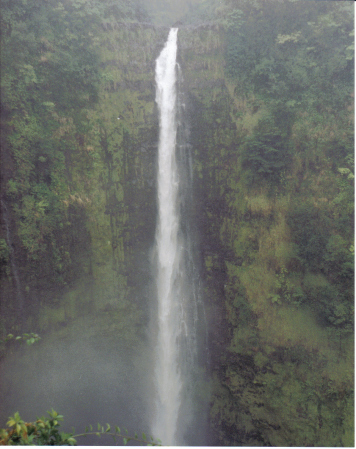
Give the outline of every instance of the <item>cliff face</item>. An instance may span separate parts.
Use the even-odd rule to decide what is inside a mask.
[[[101,169],[94,172],[99,184],[92,189],[96,200],[96,209],[90,212],[89,224],[93,257],[93,274],[99,292],[98,297],[102,296],[107,277],[112,288],[111,297],[106,299],[106,303],[115,303],[118,297],[133,303],[143,296],[140,306],[144,308],[147,301],[147,294],[143,293],[149,282],[149,251],[153,243],[156,217],[156,159],[158,132],[158,123],[155,99],[154,64],[156,58],[166,39],[167,29],[156,30],[150,25],[129,24],[117,24],[113,30],[104,30],[99,37],[100,67],[103,81],[100,85],[98,107],[90,112],[89,116],[93,127],[89,142],[101,157]]]
[[[158,132],[158,119],[155,102],[155,61],[167,38],[168,29],[110,20],[97,25],[91,49],[97,58],[96,98],[88,102],[79,120],[78,111],[59,108],[57,103],[50,104],[44,118],[50,126],[48,135],[40,136],[27,157],[28,178],[20,174],[25,165],[9,137],[2,150],[10,162],[2,172],[2,202],[7,206],[2,218],[1,332],[4,337],[7,333],[38,332],[42,342],[23,354],[21,346],[2,345],[2,375],[0,393],[2,406],[0,419],[3,424],[16,407],[23,417],[41,416],[49,407],[60,408],[68,422],[82,429],[91,422],[104,421],[124,424],[133,432],[139,430],[149,432],[146,408],[152,387],[147,332],[149,317],[151,272],[150,251],[153,245],[156,220],[156,163]],[[26,128],[21,137],[24,148],[30,136]],[[56,151],[46,153],[44,149],[46,140]],[[28,114],[36,115],[30,105],[26,105]],[[89,440],[89,444],[97,444],[97,440]],[[52,163],[54,157],[60,160],[56,164]],[[47,178],[41,173],[47,169]]]
[[[253,54],[260,42],[258,23],[250,26],[253,15],[246,5],[246,30],[241,20],[241,13],[228,10],[226,21],[212,25],[182,27],[179,32],[179,58],[193,160],[193,218],[198,228],[211,361],[210,427],[215,445],[329,446],[352,446],[353,432],[353,299],[353,239],[352,134],[352,88],[347,79],[347,42],[338,53],[340,61],[324,56],[330,74],[321,81],[339,83],[332,95],[321,97],[322,87],[312,82],[319,63],[318,44],[326,53],[328,33],[345,19],[326,14],[308,26],[310,44],[300,41],[300,34],[272,30],[274,55],[265,54],[265,45]],[[149,315],[150,255],[156,223],[156,161],[158,130],[154,74],[155,61],[167,37],[169,28],[110,20],[101,21],[89,43],[97,56],[96,95],[79,110],[61,108],[60,99],[41,98],[44,109],[40,112],[27,100],[18,108],[15,96],[8,99],[3,127],[9,138],[2,136],[5,165],[2,169],[3,205],[0,255],[3,296],[1,306],[3,332],[19,332],[21,328],[42,334],[63,328],[84,314],[102,317],[106,334],[114,333],[131,343],[143,339]],[[48,39],[41,38],[38,65],[23,67],[24,92],[38,92],[34,73],[45,78],[50,62],[58,55]],[[343,73],[336,72],[342,58]],[[288,58],[289,53],[297,62],[295,67]],[[42,121],[47,134],[40,136]],[[244,32],[233,29],[236,22]],[[290,86],[299,86],[297,94]]]
[[[296,113],[283,146],[284,153],[277,180],[271,171],[249,181],[247,159],[256,148],[250,143],[256,137],[258,127],[272,113],[268,99],[262,100],[251,92],[241,93],[224,69],[225,34],[222,28],[206,26],[194,31],[183,29],[180,33],[180,58],[190,102],[197,213],[202,242],[206,302],[209,312],[209,330],[212,349],[213,396],[210,414],[218,444],[287,446],[340,445],[352,444],[353,436],[353,386],[352,283],[337,274],[338,264],[327,267],[334,243],[344,241],[344,269],[352,258],[346,243],[349,227],[341,229],[334,207],[340,194],[340,183],[345,175],[333,167],[327,153],[335,136],[331,131],[327,109],[323,111],[325,123],[317,130],[312,118],[301,111]],[[300,149],[306,132],[311,140],[317,132],[323,141],[306,152]],[[339,125],[347,128],[350,108],[346,102]],[[278,130],[274,129],[274,137],[268,141],[278,151]],[[258,148],[267,143],[259,136]],[[329,296],[331,289],[338,298]],[[269,130],[275,126],[270,121]]]
[[[155,101],[154,65],[157,55],[165,42],[167,29],[156,30],[150,25],[104,22],[97,31],[94,47],[99,57],[98,64],[100,75],[96,100],[84,112],[85,129],[78,129],[71,117],[51,113],[58,125],[51,138],[64,146],[65,168],[57,174],[59,181],[53,190],[53,183],[33,182],[30,176],[35,176],[36,166],[29,176],[30,189],[22,194],[6,189],[3,193],[5,208],[3,231],[4,254],[3,261],[3,289],[9,294],[2,304],[8,327],[22,316],[25,321],[27,313],[38,315],[36,326],[39,332],[71,319],[86,311],[127,305],[131,307],[142,297],[140,306],[147,310],[147,292],[143,293],[149,282],[149,250],[153,243],[156,216],[155,183],[155,170],[158,130],[158,122]],[[19,164],[10,160],[7,173],[3,174],[3,185],[14,185],[19,176]],[[32,202],[33,190],[51,188],[57,204],[52,204],[38,194]],[[19,283],[14,282],[14,274],[9,266],[14,266],[18,275]],[[23,303],[20,311],[16,297],[19,292]],[[7,158],[11,153],[11,148],[4,148]],[[55,207],[57,215],[55,222],[51,216]],[[46,157],[40,156],[40,163],[46,164]]]

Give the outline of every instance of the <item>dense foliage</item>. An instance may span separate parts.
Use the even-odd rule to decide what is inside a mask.
[[[267,179],[272,183],[279,181],[283,172],[287,167],[290,157],[288,149],[288,141],[282,136],[280,132],[275,126],[271,118],[260,120],[254,130],[253,136],[247,137],[244,144],[242,166],[245,170],[249,170],[250,183],[256,182],[261,177]]]
[[[179,62],[184,76],[193,152],[195,205],[201,240],[212,371],[211,426],[216,445],[329,446],[353,445],[354,216],[354,40],[353,3],[346,1],[264,0],[210,0],[177,2],[156,0],[148,11],[148,2],[116,0],[3,0],[1,10],[1,202],[0,269],[3,293],[1,333],[20,335],[24,304],[31,328],[36,332],[66,325],[83,311],[98,310],[105,315],[108,336],[114,330],[131,342],[137,340],[147,316],[149,270],[141,265],[147,261],[155,224],[154,183],[157,124],[154,106],[154,61],[167,36],[167,28],[154,28],[149,22],[170,24],[178,19],[188,26],[180,30]],[[53,420],[53,439],[62,438]],[[19,417],[20,432],[25,430]]]
[[[349,2],[227,0],[218,4],[208,1],[201,4],[200,18],[210,17],[210,29],[205,24],[198,38],[188,31],[184,36],[186,77],[191,89],[191,101],[194,111],[192,124],[195,152],[196,187],[203,205],[198,212],[205,245],[203,249],[207,283],[206,296],[214,317],[211,331],[216,379],[211,417],[216,426],[218,444],[289,446],[336,445],[353,445],[353,399],[354,249],[353,236],[354,172],[353,99],[354,55],[353,4]],[[222,38],[218,39],[213,31],[218,29]],[[214,14],[208,15],[209,8],[214,8]]]
[[[135,18],[135,11],[133,2],[90,2],[77,0],[40,2],[32,1],[6,1],[2,3],[1,13],[2,47],[1,70],[2,152],[7,171],[3,166],[2,183],[6,188],[7,197],[16,203],[16,215],[19,228],[18,235],[29,259],[36,262],[47,253],[52,254],[49,271],[63,281],[68,277],[70,236],[68,212],[85,192],[79,192],[72,174],[69,175],[71,165],[80,159],[77,170],[89,176],[94,167],[97,155],[89,153],[85,137],[91,128],[87,110],[97,101],[99,78],[98,54],[93,31],[105,20],[126,20]],[[74,201],[73,196],[78,196],[78,200]]]
[[[0,263],[3,276],[15,279],[17,301],[6,302],[8,325],[15,324],[18,312],[26,301],[34,304],[42,300],[41,289],[61,291],[91,269],[90,233],[87,222],[93,202],[92,187],[104,181],[106,155],[97,143],[100,122],[92,119],[92,112],[99,102],[99,93],[110,80],[100,72],[100,33],[105,29],[116,27],[116,23],[128,23],[147,18],[141,6],[135,1],[62,1],[54,0],[44,2],[19,0],[1,2],[1,156],[2,216],[5,230],[0,239]],[[5,297],[11,298],[11,285],[4,283]],[[83,268],[83,257],[87,262]]]
[[[141,445],[154,446],[160,446],[160,441],[155,441],[152,436],[149,440],[143,432],[142,438],[137,435],[137,433],[133,436],[129,436],[127,430],[122,430],[117,426],[112,429],[109,423],[103,426],[98,423],[96,432],[91,425],[87,427],[84,433],[73,435],[73,433],[60,432],[60,422],[63,421],[63,415],[58,414],[53,408],[52,411],[47,413],[50,418],[44,417],[38,418],[35,422],[27,423],[22,420],[18,412],[15,413],[13,417],[9,417],[7,424],[9,429],[0,429],[0,445],[19,445],[24,446],[31,445],[50,446],[54,445],[67,446],[72,446],[77,445],[77,438],[84,437],[90,435],[96,435],[97,437],[106,436],[111,436],[116,445],[119,439],[125,445],[132,441]]]
[[[17,412],[8,420],[7,425],[11,428],[7,429],[0,429],[0,445],[65,445],[70,446],[76,444],[76,440],[69,434],[59,432],[59,421],[63,421],[63,417],[53,410],[49,412],[50,418],[49,420],[44,417],[38,419],[32,423],[25,423]]]
[[[299,177],[308,173],[317,175],[323,169],[323,175],[338,184],[345,166],[353,171],[353,159],[354,143],[350,110],[352,106],[353,60],[353,8],[349,2],[332,3],[320,2],[286,1],[268,4],[261,2],[251,3],[246,10],[241,2],[243,14],[227,31],[226,69],[229,76],[236,79],[237,88],[245,92],[252,91],[261,109],[265,106],[265,117],[254,127],[252,135],[245,138],[242,167],[252,167],[255,184],[260,182],[255,176],[285,178],[290,173]],[[330,323],[346,326],[352,330],[353,274],[352,231],[353,215],[353,179],[350,171],[346,170],[348,177],[348,204],[341,215],[335,213],[333,198],[321,205],[301,193],[299,198],[303,203],[288,210],[287,223],[290,228],[296,258],[304,272],[322,273],[328,280],[329,286],[320,287],[323,293],[311,293],[306,286],[304,293],[307,303]],[[295,168],[297,158],[304,160],[297,173],[291,164],[289,148],[293,151]],[[285,180],[283,189],[295,188],[295,183]],[[284,136],[284,141],[274,130],[275,122]],[[333,194],[338,196],[341,192],[338,187]],[[302,131],[307,134],[306,139],[302,140]],[[299,184],[297,189],[304,190]],[[310,138],[314,132],[317,136]]]

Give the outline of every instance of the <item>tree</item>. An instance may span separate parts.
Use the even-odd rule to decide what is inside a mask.
[[[242,148],[242,166],[249,170],[250,174],[249,178],[251,182],[264,178],[269,179],[273,182],[278,182],[282,171],[287,167],[289,160],[289,150],[287,142],[279,130],[275,127],[273,119],[270,117],[260,120],[254,130],[253,135],[246,138]]]

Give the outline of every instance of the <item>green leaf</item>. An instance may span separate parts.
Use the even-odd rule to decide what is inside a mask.
[[[124,445],[127,445],[128,440],[125,438],[123,438]]]
[[[274,303],[279,302],[281,298],[280,295],[276,294],[277,295],[272,295],[271,298],[272,303]]]
[[[56,105],[52,102],[43,102],[42,105],[45,105],[43,106],[50,108],[52,108]]]
[[[142,437],[144,441],[146,441],[146,437],[145,433],[142,433]]]

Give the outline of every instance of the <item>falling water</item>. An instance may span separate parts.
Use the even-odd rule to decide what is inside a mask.
[[[155,379],[157,392],[155,420],[152,429],[153,433],[161,439],[164,444],[172,445],[176,442],[175,438],[180,401],[180,395],[182,384],[181,373],[179,367],[179,348],[177,344],[177,339],[180,324],[177,319],[180,315],[180,306],[176,288],[180,254],[178,240],[179,221],[177,204],[178,192],[178,177],[175,153],[177,131],[176,114],[176,69],[177,37],[178,29],[172,28],[165,46],[156,62],[156,99],[160,114],[160,130],[158,164],[158,194],[159,212],[156,236],[157,252],[157,280],[158,314],[157,358],[155,370]]]
[[[172,28],[165,46],[156,62],[156,96],[160,117],[160,129],[158,159],[158,223],[156,233],[156,258],[158,313],[157,319],[155,348],[156,352],[155,373],[155,409],[151,432],[166,445],[183,445],[190,441],[189,435],[196,422],[196,406],[194,385],[203,378],[198,369],[198,354],[199,326],[204,325],[204,312],[199,292],[200,284],[199,272],[194,256],[197,240],[192,229],[190,218],[192,214],[192,164],[187,122],[185,116],[184,93],[179,87],[183,81],[180,68],[176,61],[177,55],[177,39],[178,29]],[[206,340],[199,345],[204,347]],[[193,433],[198,434],[194,428]]]

